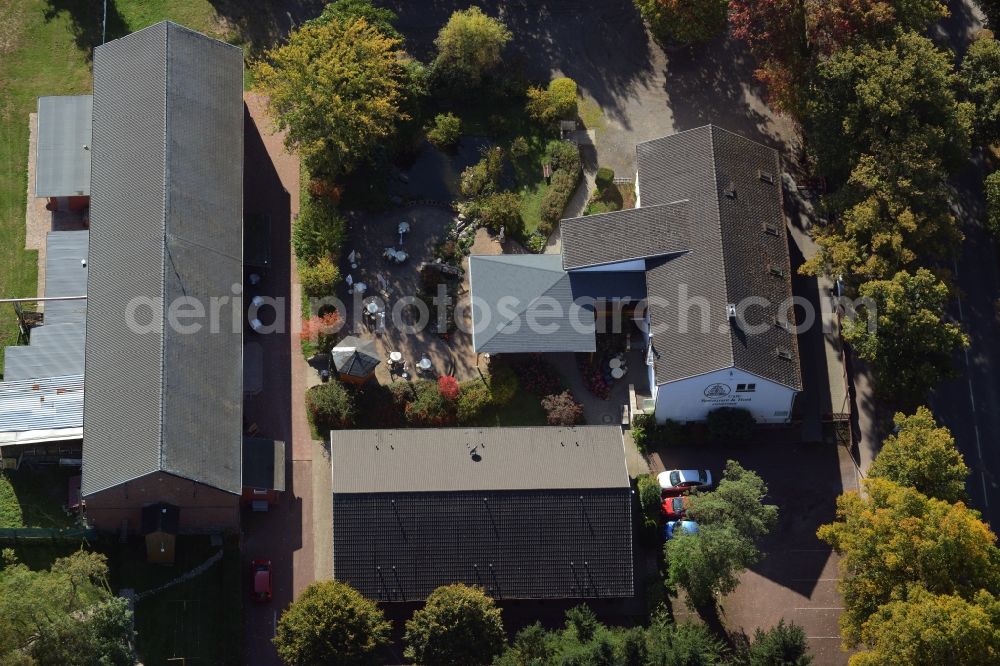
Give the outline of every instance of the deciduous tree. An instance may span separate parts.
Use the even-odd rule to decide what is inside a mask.
[[[864,623],[861,634],[863,643],[870,648],[851,657],[849,666],[895,666],[902,663],[911,666],[937,666],[941,664],[986,665],[1000,663],[1000,601],[986,591],[980,591],[968,601],[957,595],[936,595],[916,587],[905,600],[895,600],[883,606]]]
[[[132,664],[131,643],[133,639],[131,613],[125,600],[112,596],[108,586],[106,558],[101,554],[81,550],[67,557],[57,559],[49,570],[32,570],[18,561],[12,550],[5,549],[0,571],[0,662],[16,664],[63,664],[86,666],[99,663],[114,666]]]
[[[411,619],[407,621],[404,639],[406,645],[405,656],[424,666],[450,666],[454,664],[464,664],[470,666],[488,666],[503,650],[506,640],[500,611],[482,589],[461,584],[453,584],[437,588],[427,598],[424,607],[416,611]]]
[[[334,19],[344,23],[349,23],[360,18],[364,19],[368,24],[380,30],[383,34],[396,39],[402,40],[402,36],[394,26],[397,16],[392,10],[374,6],[370,0],[336,0],[326,5],[321,15],[311,22],[324,23]]]
[[[812,658],[808,652],[807,637],[802,627],[792,623],[786,624],[782,618],[777,625],[766,631],[759,628],[755,631],[753,643],[749,647],[747,656],[748,666],[809,666],[812,662]]]
[[[778,515],[778,506],[763,503],[768,491],[764,482],[757,473],[745,469],[735,461],[729,460],[726,464],[723,477],[714,490],[696,493],[689,498],[688,514],[701,524],[712,525],[727,525],[732,527],[741,535],[749,540],[753,541],[766,535],[776,523]]]
[[[666,542],[664,548],[667,565],[666,583],[669,589],[683,588],[687,595],[688,605],[697,608],[714,607],[716,595],[725,595],[735,590],[739,582],[738,576],[743,570],[759,561],[760,553],[753,541],[741,533],[730,523],[716,524],[700,524],[698,533],[694,534],[675,532],[674,537]]]
[[[392,134],[401,115],[399,107],[403,95],[402,82],[405,74],[399,40],[388,36],[361,17],[350,22],[335,20],[306,23],[290,34],[287,43],[271,50],[254,66],[256,83],[268,96],[270,109],[279,128],[287,130],[286,144],[301,154],[313,176],[332,177],[351,171],[357,161],[368,155],[374,145]]]
[[[971,44],[962,62],[961,75],[966,92],[976,109],[975,122],[975,132],[977,140],[984,144],[991,144],[1000,141],[1000,43],[991,36],[983,35]]]
[[[708,41],[722,34],[725,29],[728,4],[727,0],[634,0],[636,6],[649,26],[651,31],[658,39],[686,44]]]
[[[953,372],[953,354],[968,345],[968,338],[956,324],[945,321],[944,305],[948,297],[948,288],[927,269],[919,269],[913,274],[901,270],[890,280],[878,280],[863,284],[859,291],[862,300],[855,318],[845,320],[843,334],[860,358],[871,364],[880,389],[904,402],[919,401],[933,385]]]
[[[913,174],[906,166],[939,160],[946,170],[962,164],[967,156],[973,108],[971,104],[958,102],[956,95],[958,80],[949,55],[939,49],[927,38],[909,31],[886,45],[866,45],[844,49],[818,65],[814,83],[811,87],[805,124],[810,143],[817,157],[819,171],[837,183],[844,182],[863,155],[873,155],[877,160],[897,165],[898,175]]]
[[[995,238],[1000,238],[1000,170],[987,176],[984,183],[984,187],[986,203],[986,225]]]
[[[510,41],[512,34],[502,22],[485,14],[476,6],[468,9],[454,12],[439,32],[434,42],[437,49],[437,55],[433,65],[435,69],[454,81],[474,85],[479,83],[484,75],[491,71],[499,65],[504,47]]]
[[[869,476],[887,479],[901,485],[911,487],[928,496],[951,502],[966,499],[965,483],[969,470],[956,446],[955,441],[948,428],[938,425],[929,409],[921,405],[912,416],[897,412],[894,419],[897,432],[885,440],[869,471]]]
[[[841,633],[846,645],[855,646],[862,638],[862,627],[882,606],[895,599],[902,599],[915,584],[935,594],[955,594],[969,601],[982,589],[996,594],[1000,580],[1000,554],[995,543],[996,538],[977,513],[960,502],[953,504],[923,495],[917,491],[880,478],[871,478],[864,481],[865,496],[851,490],[837,498],[837,521],[819,528],[818,537],[830,545],[842,556],[839,588],[844,600],[845,610],[841,617]]]
[[[310,584],[301,594],[281,615],[273,641],[282,660],[291,666],[323,665],[330,666],[361,666],[382,663],[377,652],[390,641],[391,626],[376,603],[367,599],[347,584],[339,581],[326,580]]]

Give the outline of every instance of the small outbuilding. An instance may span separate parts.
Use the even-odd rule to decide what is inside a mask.
[[[92,133],[93,99],[90,95],[75,96],[47,96],[38,98],[35,188],[35,197],[49,199],[47,209],[84,211],[90,204],[91,156],[90,148]]]
[[[143,507],[141,517],[141,532],[144,537],[147,551],[147,561],[154,563],[173,565],[175,558],[176,537],[178,532],[180,509],[175,505],[164,503],[157,503]]]
[[[330,351],[330,367],[342,381],[349,383],[362,384],[370,380],[381,360],[371,340],[365,340],[349,335]]]

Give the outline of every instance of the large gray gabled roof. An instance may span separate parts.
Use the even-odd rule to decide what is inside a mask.
[[[687,199],[691,205],[690,230],[692,242],[691,252],[646,263],[657,382],[661,384],[734,366],[796,390],[802,389],[797,342],[794,332],[780,325],[782,319],[789,320],[791,290],[790,261],[784,222],[779,159],[775,150],[710,124],[637,145],[639,199],[644,208]],[[750,307],[739,312],[747,326],[761,326],[762,332],[748,333],[727,316],[727,305],[739,305],[749,298],[763,298],[769,305]],[[699,308],[692,307],[687,331],[677,325],[681,316],[680,293],[683,288],[690,299],[701,299],[708,304],[704,328]]]
[[[242,284],[242,173],[243,153],[242,50],[166,21],[94,49],[94,99],[90,266],[88,293],[82,492],[88,495],[159,470],[234,493],[241,492],[242,408],[242,325],[233,325],[232,304],[227,300],[219,311],[218,327],[203,319],[199,331],[185,333],[168,323],[160,301],[169,306],[180,298],[196,299],[210,313],[213,298],[232,297],[234,285]],[[133,318],[144,330],[126,325],[131,304],[140,303]]]
[[[673,203],[647,206],[619,211],[566,219],[560,221],[560,231],[563,249],[563,267],[570,271],[583,268],[609,265],[688,251],[692,246],[692,239],[689,202],[681,201]]]

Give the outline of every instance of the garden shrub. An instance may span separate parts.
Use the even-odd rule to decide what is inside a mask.
[[[489,386],[493,401],[496,405],[501,405],[509,403],[514,397],[518,390],[518,383],[517,378],[512,369],[506,362],[493,358],[490,363],[489,373]]]
[[[602,191],[613,184],[615,175],[614,171],[607,167],[602,167],[597,170],[595,180],[596,186],[598,191]]]
[[[313,264],[323,258],[335,257],[339,254],[345,234],[345,220],[338,212],[335,205],[329,198],[306,195],[302,200],[300,212],[293,226],[292,241],[296,257],[305,264]]]
[[[545,396],[559,393],[565,388],[562,376],[554,365],[545,359],[542,354],[535,353],[529,355],[528,358],[511,363],[510,365],[516,376],[522,390],[540,396]]]
[[[640,452],[646,452],[652,432],[656,427],[654,415],[644,414],[639,414],[633,418],[631,425],[631,432],[634,443]]]
[[[547,144],[545,154],[545,161],[551,165],[553,172],[561,170],[566,171],[572,174],[578,172],[582,169],[582,161],[578,146],[571,141],[559,140],[553,140]]]
[[[709,440],[713,442],[744,442],[750,439],[755,421],[749,411],[742,408],[722,407],[709,412],[706,421]]]
[[[415,393],[411,384],[406,381],[398,380],[389,384],[388,388],[392,397],[393,403],[401,409],[399,410],[404,410],[406,405],[415,398]]]
[[[526,246],[529,251],[536,254],[544,253],[544,251],[547,245],[547,238],[539,232],[531,234],[526,241]]]
[[[569,389],[557,394],[543,397],[541,403],[546,412],[548,425],[570,426],[584,423],[584,407],[573,396]]]
[[[353,389],[356,408],[355,427],[384,429],[389,428],[397,428],[405,426],[405,419],[403,403],[398,401],[391,388],[398,384],[406,384],[406,382],[397,382],[387,385],[380,384],[376,382],[369,382]]]
[[[356,413],[356,408],[353,396],[340,381],[331,381],[310,388],[306,394],[307,409],[312,423],[318,432],[325,438],[325,433],[330,430],[347,428],[354,425]]]
[[[660,548],[662,541],[659,524],[655,518],[644,516],[643,518],[639,536],[640,545],[645,548]],[[662,588],[662,582],[658,580],[658,584],[653,587]]]
[[[414,393],[411,401],[406,404],[405,411],[407,423],[412,426],[441,426],[446,425],[453,420],[452,408],[439,390],[436,382],[428,380],[414,381],[412,385]]]
[[[466,425],[475,422],[492,403],[492,396],[489,386],[483,381],[477,379],[460,384],[458,398],[456,402],[456,414],[459,424]]]
[[[438,380],[438,389],[440,394],[447,400],[454,401],[458,398],[460,389],[457,381],[454,376],[448,375],[441,375]]]
[[[987,227],[990,232],[995,238],[1000,239],[1000,170],[986,177],[984,186],[985,190],[987,218]]]
[[[325,314],[311,317],[302,321],[302,329],[300,333],[300,341],[311,343],[311,348],[313,352],[317,351],[326,352],[333,346],[344,322],[336,311],[332,311]]]
[[[573,120],[577,114],[577,84],[571,79],[563,77],[551,81],[546,89],[532,87],[527,90],[527,98],[526,111],[531,118],[540,123],[552,123],[559,120]]]
[[[454,146],[460,139],[462,130],[461,125],[461,120],[451,112],[443,114],[439,114],[435,117],[433,125],[427,132],[427,140],[439,148],[449,148]]]
[[[530,151],[529,145],[525,137],[521,136],[517,136],[511,143],[509,150],[510,157],[515,160],[526,158]]]
[[[499,232],[502,227],[508,237],[519,238],[523,235],[524,224],[520,211],[520,196],[512,192],[500,192],[485,195],[475,201],[469,210],[478,220],[481,224],[495,233]]]
[[[460,176],[460,190],[463,196],[471,199],[494,191],[499,183],[502,172],[502,150],[495,146],[483,149],[480,161],[466,168]]]
[[[655,475],[651,474],[645,474],[637,478],[637,487],[639,498],[639,503],[644,515],[648,518],[656,519],[659,514],[661,502],[661,488]]]
[[[306,264],[299,267],[299,276],[304,294],[310,298],[322,298],[332,295],[340,278],[339,270],[328,257],[323,257],[313,264]]]

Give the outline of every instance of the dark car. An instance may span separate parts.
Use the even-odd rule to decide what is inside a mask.
[[[267,602],[271,600],[272,594],[272,564],[270,560],[255,559],[251,561],[250,566],[251,579],[250,584],[251,599],[256,602]]]

